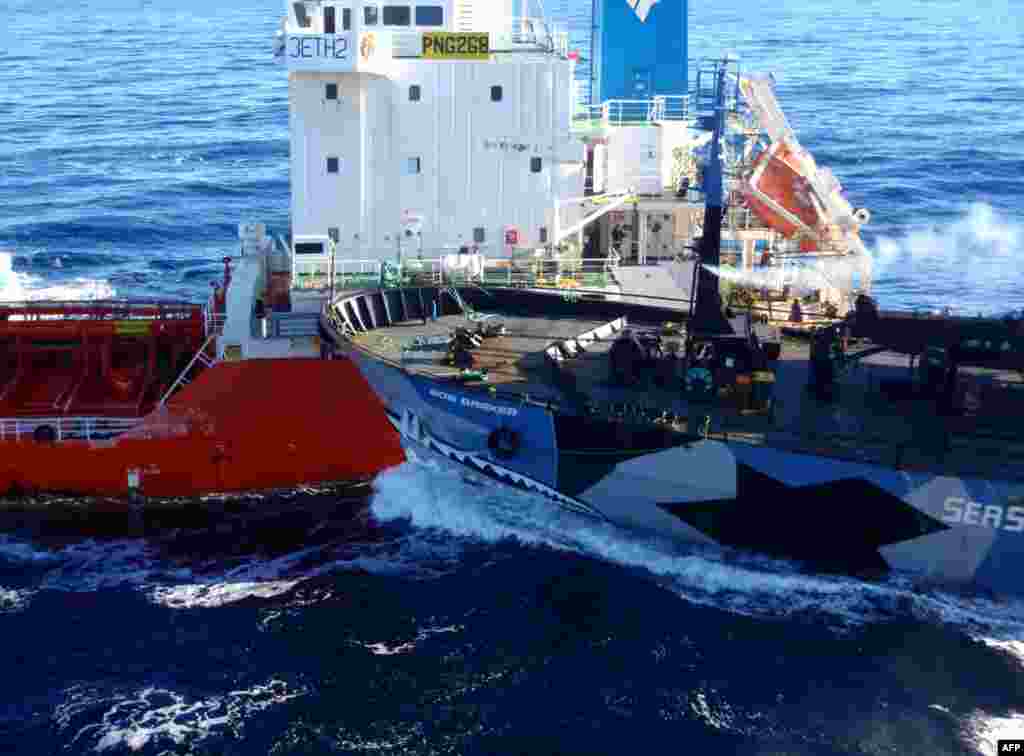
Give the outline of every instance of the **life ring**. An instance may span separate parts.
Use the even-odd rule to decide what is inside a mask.
[[[33,432],[33,438],[36,443],[54,443],[57,439],[56,429],[52,425],[44,424],[36,427]]]
[[[516,455],[519,450],[521,442],[519,433],[510,428],[504,427],[500,427],[492,432],[488,438],[488,447],[496,456],[502,459],[508,459]]]
[[[687,392],[699,396],[712,396],[714,389],[712,372],[706,368],[698,367],[694,367],[687,370],[685,378],[685,386]]]
[[[859,208],[854,211],[854,219],[861,225],[865,225],[870,222],[871,214],[867,208]]]

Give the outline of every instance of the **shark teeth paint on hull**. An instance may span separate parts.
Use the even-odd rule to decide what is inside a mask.
[[[401,435],[404,445],[419,445],[458,463],[472,472],[490,479],[505,483],[523,491],[539,494],[574,512],[607,521],[606,517],[599,511],[583,502],[565,495],[542,483],[496,463],[491,459],[457,448],[443,442],[422,430],[420,439],[414,439],[405,432],[400,420],[389,411],[388,419]]]

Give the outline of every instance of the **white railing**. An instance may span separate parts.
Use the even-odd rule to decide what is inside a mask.
[[[383,262],[379,259],[346,259],[335,257],[324,256],[305,260],[297,258],[293,262],[292,289],[320,291],[331,289],[333,276],[333,288],[347,288],[372,287],[380,284]]]
[[[686,95],[666,95],[655,97],[656,120],[667,121],[681,121],[690,118],[690,97]]]
[[[499,30],[491,30],[491,49],[499,53],[504,47],[511,45],[513,49],[527,47],[566,57],[568,53],[568,32],[563,26],[551,23],[542,18],[532,17],[505,17]]]
[[[206,336],[217,335],[222,335],[227,318],[226,312],[218,312],[215,296],[211,294],[203,311],[204,324]]]
[[[639,100],[632,100],[616,99],[602,103],[602,121],[607,124],[614,125],[620,125],[628,123],[642,123],[654,121],[654,116],[656,112],[654,101],[649,99]]]
[[[340,271],[359,270],[359,281],[348,278],[349,286],[340,286],[351,273],[338,273],[335,288],[373,288],[392,286],[431,286],[454,285],[503,286],[534,288],[602,288],[614,283],[614,274],[620,264],[615,256],[605,259],[584,259],[544,255],[525,255],[518,257],[491,258],[483,257],[479,264],[453,267],[450,260],[438,258],[409,259],[399,263],[359,260],[337,260],[335,264]],[[324,274],[320,288],[326,289],[329,282]],[[330,263],[322,263],[326,272]]]
[[[689,95],[664,95],[646,99],[615,99],[606,101],[598,105],[580,105],[574,112],[574,121],[590,123],[598,121],[605,126],[634,125],[667,121],[684,121],[691,117],[690,99]]]
[[[211,312],[208,310],[205,315],[206,331],[206,335],[222,335],[227,318],[226,313]]]
[[[592,105],[581,103],[577,105],[574,111],[573,119],[576,126],[582,123],[585,126],[597,122],[603,121],[603,110],[602,105]]]
[[[0,441],[9,440],[34,440],[37,429],[44,428],[51,429],[54,440],[59,441],[70,439],[82,439],[86,440],[110,438],[135,428],[142,422],[143,418],[63,417],[33,417],[29,418],[0,418]]]
[[[618,267],[618,259],[555,259],[539,257],[516,260],[488,260],[478,281],[472,282],[493,286],[507,286],[523,288],[594,289],[605,288],[615,283],[614,274]]]

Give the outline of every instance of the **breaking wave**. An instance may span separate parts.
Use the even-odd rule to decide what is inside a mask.
[[[885,307],[898,306],[900,301],[914,301],[929,309],[949,308],[967,314],[999,315],[1024,308],[1024,297],[1022,293],[1021,258],[1024,253],[1024,225],[984,203],[974,203],[965,210],[961,217],[951,222],[917,229],[895,237],[879,236],[875,239],[872,252],[875,262],[876,281],[899,292],[898,296],[886,297]],[[941,281],[953,285],[956,289],[942,288]]]
[[[407,463],[378,475],[372,510],[380,520],[406,519],[434,543],[441,532],[472,541],[496,544],[505,541],[578,553],[644,572],[688,602],[754,617],[828,620],[838,633],[875,621],[907,616],[932,623],[952,626],[994,647],[1017,655],[1024,668],[1024,600],[996,601],[978,596],[925,589],[902,575],[871,583],[851,577],[802,573],[793,563],[758,555],[696,545],[683,545],[598,522],[527,494],[483,489],[465,482],[454,472]]]
[[[33,595],[34,591],[24,590],[10,589],[0,586],[0,615],[8,613],[14,613],[23,610]]]
[[[378,525],[367,516],[367,490],[307,487],[288,493],[223,498],[228,504],[212,502],[208,519],[184,520],[144,536],[113,529],[128,524],[111,520],[110,531],[100,538],[62,532],[27,540],[15,535],[0,535],[0,609],[16,610],[24,605],[20,588],[36,591],[83,593],[120,589],[140,591],[153,603],[172,609],[214,608],[249,599],[270,599],[288,594],[283,601],[293,601],[300,583],[342,573],[361,572],[429,580],[456,570],[464,551],[447,536],[434,542],[406,529]],[[229,516],[216,514],[219,505],[236,512]],[[4,585],[3,576],[9,572],[15,582]]]
[[[0,250],[0,301],[35,301],[47,299],[69,301],[108,299],[116,296],[116,292],[109,283],[101,280],[79,277],[59,284],[46,282],[39,276],[13,271],[13,253]],[[53,268],[62,268],[61,257],[53,258]]]

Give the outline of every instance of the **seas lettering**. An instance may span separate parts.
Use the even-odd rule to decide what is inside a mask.
[[[291,44],[290,58],[331,58],[337,60],[347,60],[348,39],[344,37],[290,37]]]
[[[948,497],[944,503],[942,518],[946,523],[974,525],[995,529],[1000,529],[1010,532],[1024,532],[1024,506],[1014,506],[1004,507],[996,505],[987,505],[960,497]]]

